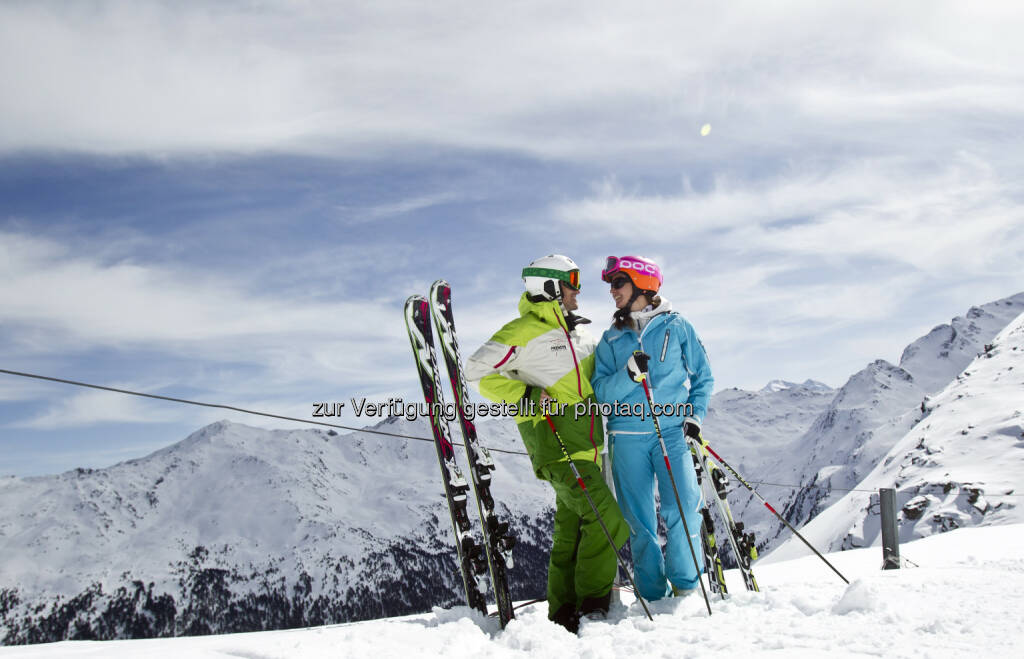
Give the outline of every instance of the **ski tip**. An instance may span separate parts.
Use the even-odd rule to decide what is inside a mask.
[[[414,308],[416,305],[426,303],[427,299],[423,296],[418,294],[415,294],[408,297],[405,303],[405,308],[408,309]]]

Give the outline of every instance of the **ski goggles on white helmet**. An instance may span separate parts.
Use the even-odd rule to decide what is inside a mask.
[[[535,267],[527,267],[522,270],[522,277],[538,277],[550,279],[555,279],[563,282],[575,291],[579,291],[581,286],[580,275],[579,269],[574,269],[566,271],[549,268]]]

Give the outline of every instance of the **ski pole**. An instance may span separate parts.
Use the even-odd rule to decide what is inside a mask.
[[[700,577],[701,571],[690,534],[674,477],[666,445],[664,441],[657,415],[654,412],[654,402],[647,381],[647,374],[645,370],[641,375],[640,381],[643,386],[644,392],[651,410],[655,428],[677,504],[677,508],[682,521],[692,559],[695,567],[697,576],[709,615],[712,614],[708,595],[703,582]]]
[[[627,576],[638,600],[641,604],[648,618],[653,622],[653,618],[633,579],[631,572],[627,568],[621,555],[616,547],[613,539],[586,487],[585,483],[558,432],[550,416],[544,412],[545,417],[574,475],[594,513],[596,518],[605,534],[618,560],[619,566],[623,569]]]
[[[725,482],[725,474],[699,447],[694,437],[687,435],[683,437],[687,442],[697,470],[699,483],[706,476],[718,509],[726,525],[729,543],[733,550],[747,589],[756,592],[760,590],[757,584],[749,563],[756,559],[756,548],[752,533],[746,534],[742,533],[742,523],[735,522],[726,497]],[[744,541],[742,549],[738,537],[742,537]],[[703,512],[710,517],[706,506]]]
[[[701,439],[703,448],[713,455],[721,465],[725,467],[750,491],[759,499],[761,503],[777,517],[805,544],[841,578],[846,584],[851,583],[838,570],[834,565],[830,562],[801,534],[779,513],[733,468],[716,452],[704,441]]]

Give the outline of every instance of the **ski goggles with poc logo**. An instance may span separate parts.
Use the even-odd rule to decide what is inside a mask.
[[[618,279],[614,276],[618,274],[628,276],[637,289],[657,292],[663,282],[663,276],[658,265],[651,260],[644,257],[634,256],[625,256],[621,257],[609,256],[606,260],[605,267],[602,271],[602,280],[609,283]]]

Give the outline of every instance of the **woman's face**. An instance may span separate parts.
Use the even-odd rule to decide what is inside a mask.
[[[618,309],[624,308],[632,296],[633,292],[633,286],[629,277],[623,274],[618,274],[611,279],[610,286],[610,293]]]

